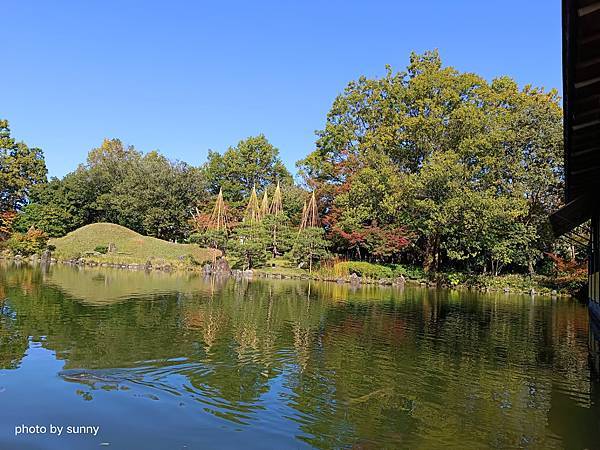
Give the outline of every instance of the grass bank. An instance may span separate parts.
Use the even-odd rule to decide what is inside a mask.
[[[108,223],[96,223],[81,227],[61,238],[49,239],[48,246],[53,249],[53,256],[60,261],[69,261],[81,259],[89,263],[117,265],[145,265],[148,261],[154,266],[158,265],[185,266],[200,265],[221,254],[218,250],[202,248],[193,244],[180,244],[142,235],[122,226]],[[114,246],[114,250],[110,252],[106,251],[109,245]]]

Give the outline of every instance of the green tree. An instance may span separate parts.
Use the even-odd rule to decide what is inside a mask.
[[[31,203],[23,208],[14,223],[13,226],[16,231],[25,232],[32,227],[39,229],[51,237],[59,237],[63,236],[70,230],[73,219],[69,213],[61,207],[48,204]]]
[[[204,193],[204,184],[200,170],[181,162],[172,162],[154,150],[140,158],[123,178],[114,185],[110,191],[110,195],[103,199],[109,221],[121,224],[144,234],[164,239],[181,239],[188,235],[190,230],[189,222],[192,216],[193,205]]]
[[[22,142],[18,142],[11,136],[8,121],[0,119],[0,212],[20,210],[27,202],[29,193],[33,186],[46,181],[47,172],[42,150],[35,148],[31,148]]]
[[[329,255],[328,250],[329,244],[325,238],[325,232],[323,228],[319,227],[307,227],[299,232],[296,238],[290,253],[291,258],[299,265],[304,265],[308,267],[311,273],[314,263],[323,259]]]
[[[250,137],[239,142],[235,147],[230,147],[223,155],[209,150],[208,160],[204,168],[210,191],[216,195],[222,187],[225,200],[235,202],[240,202],[249,197],[253,187],[261,192],[270,185],[274,185],[278,180],[283,184],[292,184],[292,178],[289,172],[285,167],[279,156],[279,150],[275,147],[262,134],[255,137]]]
[[[30,191],[30,205],[24,208],[19,218],[20,229],[37,223],[54,237],[54,232],[48,231],[52,229],[58,230],[63,229],[65,233],[73,230],[89,222],[89,207],[94,198],[93,193],[89,192],[84,178],[79,176],[76,171],[60,179],[53,177],[46,183],[35,185]]]
[[[269,214],[263,218],[261,226],[263,227],[268,235],[267,249],[273,257],[277,257],[286,253],[290,250],[293,244],[294,234],[288,217],[283,213],[277,216]]]
[[[256,268],[263,266],[269,258],[268,246],[270,241],[269,233],[261,223],[253,223],[243,222],[234,229],[233,234],[228,244],[229,254],[238,260],[237,265],[244,270]]]
[[[444,67],[438,52],[412,54],[406,71],[394,73],[390,67],[381,79],[360,78],[348,84],[344,93],[335,99],[323,130],[319,131],[315,151],[297,165],[309,185],[317,189],[323,202],[324,222],[339,250],[367,250],[364,231],[367,226],[399,226],[416,233],[415,252],[426,268],[434,270],[444,264],[467,264],[481,271],[493,263],[495,267],[510,264],[531,269],[544,250],[552,246],[553,241],[544,217],[559,204],[562,185],[562,116],[557,92],[526,86],[521,89],[509,77],[501,77],[489,82],[473,73],[462,73],[451,67]],[[490,231],[467,236],[462,217],[468,215],[465,206],[471,201],[497,212],[503,207],[506,214],[481,214],[478,218],[479,229]],[[335,240],[336,227],[346,234],[358,238]],[[386,167],[391,176],[381,176]],[[398,180],[392,183],[384,178]]]
[[[200,245],[202,247],[206,247],[218,249],[222,251],[225,255],[227,251],[229,239],[228,235],[225,230],[207,229],[205,230],[197,231],[190,235],[190,242]]]
[[[105,140],[100,147],[92,150],[89,154],[86,162],[60,180],[56,179],[32,189],[31,200],[37,205],[22,218],[22,224],[35,223],[53,235],[61,230],[69,231],[86,224],[98,222],[111,222],[125,226],[143,234],[171,240],[185,239],[190,231],[189,221],[194,204],[205,195],[206,187],[201,170],[177,161],[172,161],[155,151],[143,154],[131,147],[125,147],[118,139]]]

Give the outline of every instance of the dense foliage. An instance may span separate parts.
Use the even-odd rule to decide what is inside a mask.
[[[428,52],[422,55],[412,55],[407,71],[395,73],[389,68],[385,77],[378,79],[361,78],[351,83],[334,102],[324,129],[319,131],[316,150],[298,164],[308,184],[317,189],[329,235],[337,251],[352,257],[381,261],[405,258],[422,262],[425,268],[435,270],[446,265],[496,273],[506,266],[532,268],[552,240],[546,222],[547,215],[560,203],[562,187],[562,116],[556,91],[547,92],[530,86],[520,89],[512,79],[501,77],[489,82],[474,74],[461,73],[450,67],[444,67],[437,52]],[[381,248],[389,250],[387,256],[381,253]],[[381,236],[378,241],[372,238],[374,233]]]
[[[25,227],[35,224],[52,236],[60,236],[83,225],[98,222],[110,222],[119,224],[143,234],[169,240],[182,239],[187,235],[189,219],[195,202],[204,194],[204,182],[199,170],[185,163],[172,161],[155,151],[143,154],[132,147],[126,147],[117,139],[104,141],[100,147],[90,151],[86,162],[60,180],[55,178],[45,185],[37,186],[31,193],[32,204],[25,208],[18,223]]]
[[[11,231],[13,221],[16,217],[16,212],[26,204],[28,196],[32,188],[41,183],[45,183],[47,171],[41,149],[27,147],[25,143],[16,141],[11,135],[8,122],[0,119],[0,239],[7,237]]]
[[[328,256],[328,249],[329,245],[325,238],[324,230],[320,227],[307,227],[299,232],[292,247],[290,254],[291,258],[302,267],[306,268],[311,272],[315,262],[322,260]]]
[[[45,182],[45,168],[41,151],[14,142],[5,122],[0,122],[0,156],[2,164],[2,208],[0,212],[0,233],[7,235],[11,228],[24,233],[33,226],[52,236],[60,236],[81,226],[97,222],[114,222],[143,234],[170,240],[187,240],[222,250],[245,268],[263,265],[271,258],[285,256],[307,269],[332,255],[395,267],[422,266],[425,271],[463,271],[495,275],[503,271],[535,272],[547,252],[559,252],[547,224],[547,215],[559,207],[563,185],[562,152],[562,115],[557,92],[527,86],[520,88],[507,76],[488,81],[472,73],[463,73],[443,65],[437,51],[411,55],[407,71],[395,72],[390,67],[382,78],[361,78],[350,83],[334,101],[323,129],[317,132],[316,149],[297,164],[304,183],[298,186],[280,159],[279,152],[263,135],[247,138],[221,154],[210,150],[207,161],[201,168],[168,159],[157,152],[142,153],[116,139],[106,140],[89,154],[86,162],[63,178]],[[249,222],[246,216],[248,200],[254,190],[268,202],[279,182],[283,198],[281,214],[272,215],[266,208],[260,221]],[[317,194],[319,225],[301,226],[304,207],[313,189]],[[217,193],[222,190],[227,228],[210,226]]]
[[[285,184],[292,184],[292,177],[279,157],[279,150],[268,141],[263,134],[240,141],[237,145],[226,150],[222,155],[213,151],[209,151],[208,160],[204,168],[210,192],[217,194],[221,188],[226,201],[242,202],[249,197],[253,186],[260,191],[274,184],[278,181]]]
[[[6,246],[15,254],[26,256],[42,253],[46,247],[48,240],[48,236],[42,231],[33,227],[24,233],[17,232],[13,233],[6,243]]]

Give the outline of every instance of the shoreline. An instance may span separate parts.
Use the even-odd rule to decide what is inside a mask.
[[[534,283],[535,287],[525,289],[507,286],[502,288],[469,284],[464,283],[453,285],[436,281],[404,277],[375,279],[366,277],[360,277],[353,273],[345,277],[338,277],[324,276],[317,273],[304,272],[300,273],[273,267],[244,270],[230,269],[228,265],[226,270],[213,270],[210,263],[194,265],[166,261],[153,265],[150,260],[146,264],[140,263],[121,263],[101,262],[82,258],[74,260],[63,260],[52,257],[44,258],[36,255],[29,257],[21,257],[0,255],[0,260],[16,263],[57,265],[59,264],[76,267],[101,268],[151,272],[156,271],[165,273],[182,272],[191,272],[206,276],[231,277],[237,280],[242,279],[307,280],[356,286],[366,285],[373,286],[389,286],[402,287],[406,285],[442,289],[466,290],[487,293],[504,292],[502,293],[559,298],[570,298],[575,296],[569,293],[559,291]],[[510,276],[516,274],[508,274],[503,277]],[[496,279],[503,279],[501,275]],[[291,269],[295,271],[304,269]]]

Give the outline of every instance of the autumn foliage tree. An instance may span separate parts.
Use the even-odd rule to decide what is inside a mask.
[[[437,51],[412,55],[406,71],[394,72],[389,66],[383,78],[362,77],[349,83],[344,92],[335,99],[323,129],[317,133],[316,149],[297,165],[308,186],[317,190],[326,230],[337,251],[355,258],[378,259],[406,258],[420,261],[427,270],[434,271],[449,265],[464,269],[497,273],[508,267],[527,269],[533,267],[553,241],[545,218],[560,204],[562,188],[562,113],[557,92],[526,86],[520,89],[511,78],[501,77],[488,81],[473,73],[463,73],[443,64]],[[389,231],[404,238],[396,242],[379,239],[397,250],[385,256],[369,243],[369,236],[383,237]]]

